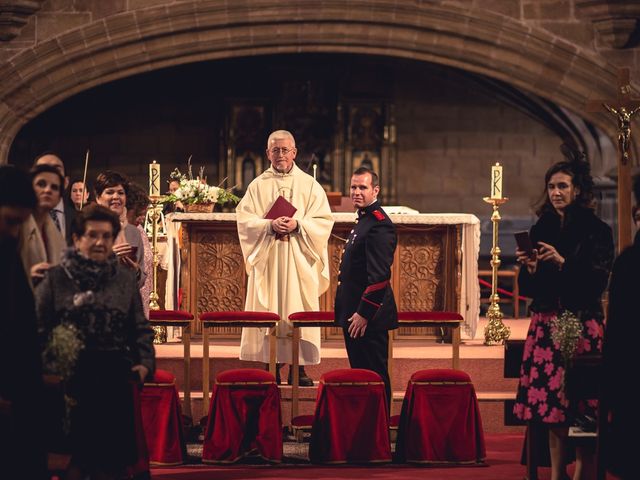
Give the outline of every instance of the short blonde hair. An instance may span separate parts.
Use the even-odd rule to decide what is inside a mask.
[[[291,140],[294,149],[296,145],[295,143],[295,139],[292,134],[288,131],[284,130],[276,130],[269,135],[267,143],[267,149],[273,141],[278,140]]]

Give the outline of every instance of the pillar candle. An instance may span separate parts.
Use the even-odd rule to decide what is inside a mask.
[[[160,189],[160,165],[155,160],[149,164],[149,196],[158,196],[161,194]]]
[[[502,199],[503,197],[502,182],[503,184],[502,170],[502,166],[498,163],[497,163],[491,167],[491,192],[490,199]]]

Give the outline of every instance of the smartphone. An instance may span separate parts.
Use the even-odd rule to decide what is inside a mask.
[[[137,251],[138,247],[136,246],[131,246],[131,251],[128,255],[129,258],[135,262],[137,261]]]
[[[520,231],[514,233],[514,235],[517,245],[518,250],[524,251],[530,257],[533,253],[533,245],[529,236],[528,231]]]

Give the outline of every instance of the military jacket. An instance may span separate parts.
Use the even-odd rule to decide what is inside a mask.
[[[356,312],[368,320],[368,330],[388,330],[397,328],[397,309],[392,289],[390,284],[391,268],[397,243],[397,237],[394,224],[377,201],[367,207],[357,211],[358,217],[344,247],[338,277],[338,283],[334,308],[336,324],[347,328],[349,318]]]

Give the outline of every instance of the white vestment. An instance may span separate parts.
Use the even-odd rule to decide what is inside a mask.
[[[280,174],[271,167],[250,183],[244,196],[237,206],[237,227],[248,279],[245,311],[266,311],[277,313],[281,319],[276,329],[277,343],[277,363],[291,363],[291,348],[292,328],[287,316],[293,312],[319,310],[319,297],[329,286],[328,240],[334,223],[326,195],[320,184],[294,164],[289,173]],[[298,231],[290,234],[288,240],[277,240],[270,227],[271,220],[264,218],[276,199],[281,195],[298,209],[293,217],[298,223]],[[269,363],[268,328],[244,328],[242,332],[240,359]],[[316,364],[320,363],[320,347],[321,333],[319,327],[301,328],[300,365]]]

